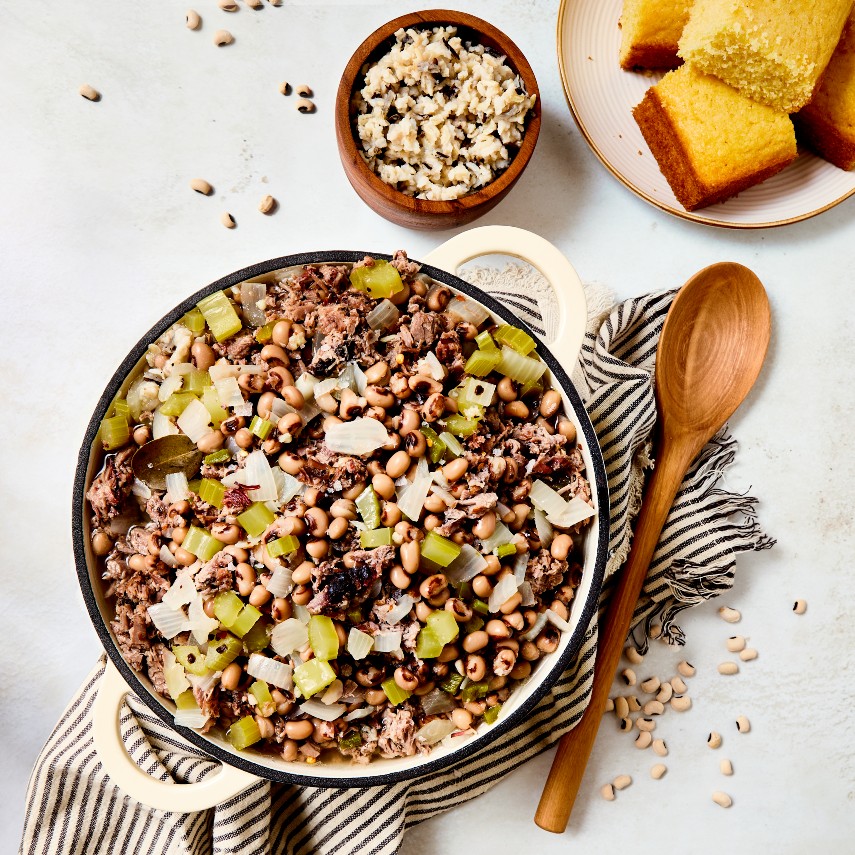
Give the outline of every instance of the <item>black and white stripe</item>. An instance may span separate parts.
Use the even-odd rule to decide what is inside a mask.
[[[528,719],[501,742],[435,776],[367,790],[324,789],[259,783],[216,810],[197,815],[168,814],[132,803],[106,777],[93,750],[90,713],[104,661],[98,664],[64,713],[37,761],[28,789],[26,817],[20,855],[45,855],[129,853],[207,855],[268,855],[273,852],[295,855],[394,855],[407,828],[487,791],[508,773],[551,745],[580,719],[590,693],[597,642],[596,622],[589,628],[577,660]],[[618,568],[628,554],[632,522],[640,501],[642,478],[656,416],[652,375],[656,343],[674,292],[666,292],[623,302],[586,338],[580,358],[586,404],[603,449],[612,500],[608,575]],[[732,585],[735,557],[739,552],[768,548],[773,542],[760,531],[755,519],[755,498],[729,493],[716,485],[735,454],[735,442],[724,430],[704,450],[685,479],[659,543],[635,616],[641,628],[658,619],[667,638],[680,643],[683,634],[673,621],[680,611],[724,591]],[[150,713],[140,701],[130,696],[121,719],[123,739],[136,763],[163,781],[198,781],[216,767]],[[536,331],[544,330],[553,307],[499,279],[486,284],[483,276],[478,283],[514,306]]]

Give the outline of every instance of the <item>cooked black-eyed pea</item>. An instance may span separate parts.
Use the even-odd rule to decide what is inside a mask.
[[[97,530],[92,537],[92,548],[95,555],[100,557],[108,554],[113,549],[113,542],[109,535],[104,530]]]
[[[490,638],[485,630],[477,630],[464,637],[462,644],[463,649],[469,653],[473,653],[482,649],[488,645]]]
[[[576,440],[577,432],[575,426],[572,421],[566,418],[563,418],[558,421],[557,428],[558,433],[566,438],[568,443],[572,443]]]
[[[442,417],[446,410],[446,397],[439,391],[428,396],[421,408],[421,415],[425,421],[431,423],[436,421]]]
[[[444,606],[445,610],[451,612],[458,623],[464,623],[471,619],[473,613],[472,608],[467,605],[462,599],[455,597],[451,597],[446,602]]]
[[[293,385],[287,385],[282,388],[280,393],[288,405],[296,409],[302,409],[305,405],[305,399],[303,395],[297,387]]]
[[[324,537],[329,527],[329,517],[326,511],[319,507],[313,506],[308,508],[305,513],[304,520],[311,534],[318,538]]]
[[[449,483],[453,483],[463,476],[468,468],[468,460],[464,457],[459,457],[442,466],[442,473]]]
[[[536,643],[538,649],[544,653],[551,653],[556,650],[560,642],[560,634],[556,627],[548,626],[537,636]]]
[[[435,574],[424,579],[419,588],[419,592],[423,598],[430,600],[438,598],[442,593],[448,589],[448,582],[446,578],[443,574]]]
[[[176,561],[183,566],[190,566],[195,563],[196,559],[194,555],[181,547],[178,547],[173,554]],[[141,572],[145,570],[144,558],[141,556],[132,556],[128,561],[128,565],[137,572]],[[143,560],[139,562],[133,562],[138,557]]]
[[[260,352],[261,359],[271,365],[278,365],[288,366],[290,359],[281,345],[270,343],[264,346]],[[283,398],[285,390],[288,386],[282,387]],[[293,384],[287,384],[293,388]]]
[[[276,391],[280,391],[290,385],[294,385],[294,378],[292,372],[283,365],[274,364],[268,369],[266,381],[267,387]]]
[[[569,611],[566,605],[562,601],[555,599],[550,605],[550,610],[563,620],[568,620],[569,616]]]
[[[386,473],[391,479],[396,479],[402,476],[409,468],[411,461],[410,455],[404,450],[394,452],[386,462]]]
[[[278,395],[271,391],[266,391],[261,394],[256,404],[256,411],[259,416],[264,419],[270,419],[271,409]]]
[[[412,376],[408,379],[408,386],[412,391],[425,397],[433,394],[442,392],[442,384],[438,381],[426,375],[417,374]]]
[[[234,691],[239,685],[243,673],[243,669],[237,662],[232,662],[223,669],[220,680],[221,687],[229,691]]]
[[[367,703],[375,707],[384,705],[388,700],[383,690],[378,688],[372,688],[367,690],[365,694]]]
[[[409,669],[402,667],[397,667],[394,672],[394,681],[403,690],[412,692],[418,685],[418,679]]]
[[[389,378],[388,385],[391,391],[398,400],[406,400],[412,396],[412,391],[409,386],[407,376],[399,372],[397,372]]]
[[[447,307],[452,295],[450,289],[444,285],[436,284],[431,289],[427,297],[427,304],[428,308],[435,312],[441,312]]]
[[[249,554],[247,550],[241,547],[234,545],[226,545],[223,551],[235,558],[236,562],[240,563],[243,562],[248,562],[249,558]]]
[[[561,405],[561,395],[555,390],[547,390],[542,397],[539,408],[540,415],[547,419],[551,418],[556,415]]]
[[[498,574],[503,569],[501,564],[499,558],[491,553],[484,557],[487,564],[486,568],[483,570],[481,575],[489,577]]]
[[[277,430],[285,441],[290,441],[297,435],[302,428],[302,420],[298,413],[287,413],[278,420],[277,426]]]
[[[348,421],[361,416],[364,412],[367,405],[367,400],[359,396],[349,388],[346,388],[341,391],[340,399],[339,414],[343,420]]]
[[[472,529],[473,534],[480,539],[485,539],[490,537],[494,534],[497,522],[496,515],[493,511],[487,511],[475,524]]]
[[[296,605],[301,605],[305,606],[312,599],[313,593],[312,588],[307,585],[298,585],[292,592],[291,596],[292,602]]]
[[[486,704],[485,700],[471,701],[463,705],[463,709],[467,710],[477,717],[483,715],[486,709]]]
[[[222,522],[217,522],[212,524],[210,530],[213,537],[221,543],[232,545],[237,543],[242,538],[242,531],[239,526]]]
[[[525,624],[523,616],[521,612],[517,610],[508,614],[503,617],[504,622],[510,626],[513,629],[517,631],[523,631]]]
[[[399,549],[401,561],[403,568],[409,575],[413,575],[418,571],[420,563],[420,547],[417,541],[413,540],[402,543]]]
[[[220,431],[226,436],[234,436],[239,430],[245,426],[246,422],[244,416],[233,416],[221,422]]]
[[[330,515],[335,518],[343,518],[347,520],[355,520],[357,516],[356,506],[353,501],[342,499],[336,499],[332,504],[330,508]]]
[[[366,484],[364,481],[357,481],[351,488],[342,491],[342,498],[349,500],[354,500],[365,490]]]
[[[143,445],[150,441],[152,436],[151,428],[146,425],[142,425],[135,428],[133,432],[133,440],[138,445]]]
[[[324,412],[331,414],[338,410],[338,401],[329,393],[325,393],[315,397],[315,404]]]
[[[541,416],[536,419],[536,424],[542,428],[545,432],[551,435],[554,435],[556,431],[555,428],[551,422]]]
[[[323,420],[322,425],[323,430],[326,434],[333,426],[338,425],[344,423],[344,420],[338,417],[339,416],[329,415]]]
[[[471,583],[474,594],[481,599],[484,600],[488,599],[492,591],[493,586],[487,578],[484,575],[480,574],[473,578]]]
[[[466,659],[465,664],[465,672],[467,677],[474,682],[481,681],[486,674],[486,663],[483,657],[478,654],[469,654]]]
[[[364,395],[365,399],[369,405],[379,407],[384,409],[389,409],[395,405],[395,398],[392,393],[377,385],[370,385],[366,387]]]
[[[504,603],[500,606],[499,611],[502,615],[509,615],[517,609],[521,602],[522,597],[520,593],[516,592]]]
[[[485,625],[484,630],[491,639],[508,639],[511,635],[511,630],[504,622],[498,619],[491,619]]]
[[[436,660],[441,663],[449,663],[454,661],[460,657],[460,652],[457,645],[453,643],[450,643],[445,645]]]
[[[281,758],[287,762],[292,762],[296,760],[298,756],[298,746],[297,742],[291,739],[287,739],[283,741],[281,748]]]
[[[381,508],[381,524],[385,527],[394,527],[402,520],[402,514],[400,508],[396,502],[388,501],[383,501]]]
[[[308,718],[303,720],[289,721],[285,722],[284,727],[286,736],[290,739],[300,741],[308,739],[314,733],[314,725]]]
[[[394,528],[395,535],[399,538],[401,543],[413,541],[419,542],[424,538],[424,533],[410,522],[403,520],[397,523]]]
[[[136,572],[144,572],[146,569],[145,556],[141,554],[134,554],[126,561],[129,567]],[[186,550],[180,549],[176,551],[176,558],[182,564],[185,562],[177,557],[178,552],[186,553]],[[181,557],[183,560],[184,556]]]
[[[312,557],[319,560],[325,558],[329,550],[329,542],[324,539],[315,539],[308,542],[305,547],[306,552]]]
[[[557,560],[566,560],[572,548],[573,544],[572,538],[567,533],[562,533],[555,536],[550,547],[550,555]]]
[[[372,483],[374,490],[381,498],[388,500],[392,499],[395,495],[395,485],[393,480],[388,474],[378,473],[373,476]]]
[[[493,661],[492,667],[493,673],[497,676],[508,676],[516,665],[517,655],[512,649],[504,648],[498,651]]]
[[[271,331],[271,338],[272,342],[284,348],[288,343],[291,336],[292,328],[292,323],[288,320],[279,320],[274,325]]]
[[[531,510],[530,506],[524,503],[518,503],[513,505],[511,509],[514,515],[513,520],[508,524],[513,531],[520,531],[523,527]]]
[[[529,407],[521,400],[516,400],[505,403],[504,408],[504,414],[513,418],[522,419],[526,419],[529,417],[530,413]]]
[[[420,431],[416,430],[409,433],[404,437],[404,447],[411,458],[419,458],[423,457],[427,449],[427,441],[425,436]]]
[[[257,607],[264,605],[271,599],[271,594],[264,585],[256,584],[249,596],[249,603],[254,606]]]
[[[348,530],[349,526],[349,521],[342,517],[338,517],[331,520],[328,527],[326,536],[331,540],[335,541],[344,537]]]
[[[296,516],[286,516],[278,524],[278,530],[281,535],[302,535],[306,533],[307,529],[307,524],[304,517]]]
[[[277,624],[291,617],[292,613],[292,608],[290,602],[284,598],[274,598],[274,599],[271,605],[271,617]]]
[[[517,399],[517,391],[514,382],[508,377],[503,377],[497,385],[497,393],[499,398],[506,403],[513,401]]]
[[[248,597],[254,588],[257,580],[256,573],[250,564],[242,562],[237,565],[235,569],[235,573],[238,591],[241,596]]]
[[[472,725],[473,717],[469,711],[459,707],[458,707],[451,711],[451,719],[453,724],[460,730],[466,730]]]
[[[181,546],[187,534],[187,529],[184,525],[179,527],[174,527],[172,531],[172,542],[177,547]],[[174,554],[175,551],[170,544],[170,551]],[[183,522],[183,518],[181,518]]]
[[[370,386],[381,386],[386,384],[390,378],[390,371],[388,363],[384,361],[379,361],[365,370],[366,383]]]
[[[442,513],[447,509],[445,502],[441,497],[435,494],[432,494],[427,497],[424,506],[428,512],[437,514]],[[473,533],[477,534],[473,527]]]
[[[403,569],[400,565],[394,565],[391,570],[389,576],[390,581],[393,585],[401,590],[407,590],[409,587],[411,582],[411,578]]]
[[[216,362],[216,355],[213,350],[208,344],[201,340],[196,340],[191,347],[191,355],[193,363],[199,371],[207,371]]]

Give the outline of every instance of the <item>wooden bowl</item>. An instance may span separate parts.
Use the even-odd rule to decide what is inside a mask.
[[[377,213],[394,223],[414,229],[450,229],[470,222],[490,210],[510,191],[530,160],[538,138],[541,120],[540,92],[531,67],[519,49],[506,35],[482,19],[460,12],[442,9],[416,12],[398,17],[377,29],[358,47],[344,70],[336,97],[336,133],[341,160],[348,179],[362,200]],[[491,183],[456,200],[442,201],[423,200],[404,194],[381,180],[370,168],[364,159],[355,135],[353,93],[363,85],[364,68],[385,54],[393,42],[394,33],[403,28],[420,28],[453,25],[464,39],[481,44],[506,57],[506,62],[524,82],[528,94],[536,96],[534,105],[528,114],[522,143],[509,166]]]

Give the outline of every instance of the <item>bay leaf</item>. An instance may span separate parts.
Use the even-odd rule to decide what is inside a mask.
[[[148,485],[151,489],[160,490],[166,489],[166,475],[182,472],[190,480],[198,472],[204,455],[186,435],[177,434],[162,437],[151,441],[140,447],[135,453],[132,460],[132,467],[135,476]]]

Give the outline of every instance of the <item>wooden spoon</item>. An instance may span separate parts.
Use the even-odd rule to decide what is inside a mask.
[[[769,344],[771,320],[768,298],[761,282],[752,271],[737,263],[718,263],[701,270],[684,285],[674,300],[665,321],[658,346],[655,372],[657,411],[656,464],[644,494],[643,503],[636,522],[632,549],[599,627],[599,644],[591,698],[581,721],[561,739],[534,820],[543,829],[560,834],[565,830],[585,769],[646,574],[672,503],[689,466],[710,438],[720,429],[746,396],[759,374]]]

